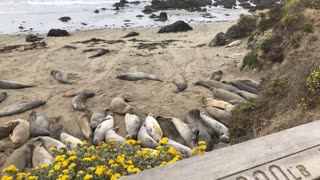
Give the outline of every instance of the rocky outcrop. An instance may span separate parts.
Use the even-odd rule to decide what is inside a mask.
[[[211,0],[152,0],[152,5],[150,6],[154,9],[158,10],[175,9],[190,9],[197,8],[213,4]]]
[[[48,36],[57,37],[70,36],[70,35],[66,30],[58,29],[52,29],[48,32],[47,36],[50,37]]]
[[[44,38],[38,37],[38,36],[33,34],[29,34],[26,38],[26,42],[33,42],[40,41]]]
[[[238,38],[243,38],[248,36],[252,34],[256,29],[256,25],[257,19],[255,16],[249,15],[241,15],[239,20],[238,20],[237,24],[232,26],[228,29],[226,34],[228,37],[237,39]]]
[[[217,34],[214,38],[209,44],[209,47],[221,46],[226,45],[227,41],[227,37],[225,33],[221,32]]]
[[[193,30],[193,28],[183,21],[178,21],[174,23],[166,26],[161,27],[159,31],[157,32],[160,33],[164,33],[177,32],[181,32],[186,31]]]
[[[223,6],[225,8],[231,9],[235,7],[236,5],[236,0],[216,0],[216,2],[212,5],[217,6]]]

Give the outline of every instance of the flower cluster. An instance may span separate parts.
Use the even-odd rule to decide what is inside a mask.
[[[317,70],[313,70],[307,78],[306,83],[307,87],[311,94],[318,94],[320,91],[320,77],[319,75],[320,71],[320,67],[319,65]]]
[[[76,150],[71,150],[68,144],[67,148],[58,150],[52,147],[49,151],[57,153],[51,165],[45,164],[40,167],[34,167],[29,174],[19,172],[17,168],[13,166],[8,167],[3,170],[4,175],[2,180],[17,179],[40,180],[63,180],[80,179],[89,180],[93,179],[102,180],[114,180],[120,178],[120,177],[138,173],[144,170],[173,163],[184,158],[186,158],[172,147],[167,145],[168,138],[163,138],[160,142],[161,146],[158,146],[156,150],[140,147],[140,141],[128,140],[123,143],[120,147],[116,148],[116,142],[111,140],[106,143],[102,142],[97,146],[90,146],[85,142],[78,144]],[[204,142],[200,142],[199,147],[193,151],[193,154],[202,154],[206,148]]]

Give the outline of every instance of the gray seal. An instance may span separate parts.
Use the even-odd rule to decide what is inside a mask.
[[[231,100],[245,100],[245,99],[237,94],[234,93],[223,89],[213,89],[212,92],[214,97],[227,102]]]
[[[198,86],[202,86],[207,88],[210,89],[224,89],[229,91],[232,92],[239,90],[238,88],[227,84],[225,84],[221,82],[213,80],[210,80],[204,81],[201,80],[194,83],[194,85]]]
[[[6,100],[8,96],[6,92],[0,92],[0,103]]]
[[[131,110],[133,110],[133,107],[128,104],[125,100],[124,98],[120,97],[116,97],[114,98],[113,98],[110,104],[110,109],[112,113],[115,113],[120,115],[124,115]]]
[[[160,145],[149,135],[145,126],[145,124],[143,124],[140,129],[138,135],[137,139],[141,141],[141,146],[147,148],[155,149]]]
[[[59,83],[66,84],[71,84],[73,83],[69,80],[68,75],[69,77],[68,73],[65,72],[65,71],[58,69],[54,70],[51,70],[51,74]]]
[[[257,94],[251,93],[246,91],[240,90],[235,92],[237,93],[237,94],[248,100],[251,99],[255,99],[259,96]]]
[[[26,101],[3,107],[4,108],[0,109],[0,117],[9,116],[16,114],[22,113],[29,110],[39,107],[45,104],[47,102],[40,100],[37,100],[33,101]]]
[[[252,93],[256,94],[257,93],[257,89],[250,86],[243,82],[244,81],[239,80],[235,80],[233,81],[229,81],[228,83],[236,87],[240,90],[242,90]]]
[[[49,130],[49,123],[48,119],[44,116],[34,111],[32,111],[29,116],[30,128],[30,133],[31,137],[44,136],[48,136],[50,135]]]
[[[187,83],[184,77],[180,74],[176,75],[173,82],[177,87],[175,91],[175,93],[178,93],[184,91],[187,87]]]
[[[186,143],[180,134],[174,123],[172,121],[173,118],[169,117],[157,116],[156,119],[160,126],[163,132],[163,136],[168,137],[168,138],[173,140],[183,145],[186,145]]]
[[[19,120],[11,120],[7,121],[0,121],[0,139],[2,139],[8,137],[15,127],[19,124]]]
[[[108,109],[101,109],[94,111],[90,119],[90,126],[93,130],[94,129],[105,120],[106,120],[106,116]]]
[[[193,132],[197,132],[198,133],[197,138],[197,142],[204,141],[206,144],[206,151],[210,151],[214,148],[214,144],[212,139],[208,132],[201,126],[198,124],[188,124],[188,125],[191,129]]]
[[[210,106],[206,106],[205,108],[208,114],[213,118],[217,120],[227,126],[230,126],[230,123],[229,118],[231,117],[231,113],[222,109]]]
[[[74,110],[81,111],[88,111],[87,107],[86,107],[85,103],[88,98],[91,98],[95,96],[95,93],[85,92],[83,92],[75,96],[72,100],[72,105],[74,109]]]
[[[156,76],[155,75],[143,72],[132,72],[130,73],[124,73],[117,75],[118,80],[119,79],[131,81],[146,80],[144,79],[149,80],[153,80],[163,82],[163,81]]]
[[[142,123],[139,117],[134,113],[133,109],[132,109],[127,113],[125,115],[125,122],[126,130],[131,139],[136,139],[139,131],[142,125]]]
[[[18,82],[13,81],[1,80],[0,81],[0,89],[18,89],[27,88],[34,87],[34,85],[26,84]]]
[[[90,58],[94,58],[102,56],[105,54],[110,52],[110,50],[101,48],[99,48],[94,55],[88,57]]]

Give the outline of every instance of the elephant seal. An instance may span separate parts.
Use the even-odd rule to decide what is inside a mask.
[[[245,99],[238,95],[232,92],[222,89],[213,89],[212,92],[214,97],[221,100],[225,101],[236,100],[245,100]]]
[[[124,38],[136,36],[140,35],[138,34],[140,33],[132,31],[130,32],[124,36],[122,37]]]
[[[241,82],[253,88],[258,89],[260,87],[260,83],[256,81],[249,79],[244,79],[242,80],[238,80]]]
[[[48,119],[44,116],[34,111],[32,111],[29,116],[30,128],[30,133],[31,137],[44,136],[48,136],[50,135],[49,130],[49,123]]]
[[[212,118],[217,120],[227,126],[230,126],[230,123],[228,119],[231,117],[231,113],[219,108],[214,107],[210,106],[206,106],[205,108],[207,112]]]
[[[84,136],[88,142],[91,142],[93,137],[93,133],[89,123],[89,116],[87,114],[83,113],[77,118],[77,122]]]
[[[0,167],[2,167],[6,161],[9,156],[5,153],[4,152],[0,152]]]
[[[257,89],[250,86],[249,86],[240,80],[235,80],[233,81],[229,81],[228,83],[236,87],[240,90],[242,90],[252,93],[256,94],[258,90]]]
[[[19,172],[23,172],[23,170],[27,167],[32,167],[32,154],[34,147],[34,145],[28,143],[17,149],[8,157],[6,161],[2,167],[1,171],[1,175],[3,175],[2,171],[6,168],[10,166],[10,165],[14,165],[19,171]]]
[[[180,134],[176,127],[172,121],[173,118],[160,116],[157,116],[156,119],[163,133],[163,136],[173,140],[181,144],[186,145],[185,141],[184,140]]]
[[[210,106],[218,108],[223,109],[228,112],[230,112],[234,109],[234,105],[231,104],[227,102],[220,100],[215,99],[210,97],[208,98],[204,98],[206,97],[202,98],[202,102],[204,106]]]
[[[235,92],[235,93],[239,95],[248,100],[251,99],[257,99],[258,95],[257,97],[257,94],[251,93],[246,91],[240,90]]]
[[[242,100],[232,100],[227,102],[235,106],[238,105],[240,105],[245,103],[248,101]]]
[[[116,97],[114,98],[113,98],[110,104],[110,109],[112,113],[115,113],[120,115],[124,115],[128,112],[130,112],[128,111],[134,108],[128,104],[125,100],[124,98],[120,97]]]
[[[219,137],[220,140],[225,143],[228,143],[230,138],[229,137],[229,130],[226,126],[219,122],[207,116],[206,116],[204,112],[201,112],[200,115],[203,121],[206,126],[206,127],[210,127],[213,130],[217,137]]]
[[[125,114],[125,122],[126,130],[129,136],[133,139],[137,139],[137,136],[140,129],[142,125],[142,123],[139,117],[135,114],[133,110],[129,110],[129,112]]]
[[[0,92],[0,103],[6,100],[8,96],[6,92]]]
[[[0,121],[0,139],[8,137],[15,127],[19,124],[19,120],[11,120],[9,121]]]
[[[132,72],[130,73],[124,73],[117,75],[117,78],[120,79],[130,81],[135,81],[147,79],[148,80],[153,80],[163,82],[163,81],[156,76],[155,75],[143,72]]]
[[[35,142],[37,140],[41,140],[41,141],[43,144],[46,150],[52,155],[53,155],[56,153],[51,151],[51,148],[55,148],[59,151],[60,149],[68,147],[65,144],[58,140],[54,139],[50,137],[42,136],[44,137],[39,137],[35,138]]]
[[[105,119],[108,109],[102,109],[94,111],[91,117],[90,122],[90,126],[93,130],[94,129],[105,120]]]
[[[65,71],[58,69],[54,69],[56,70],[51,70],[51,74],[59,83],[66,84],[71,84],[73,83],[69,80],[68,75],[69,77],[68,73],[65,72]]]
[[[27,88],[34,87],[34,85],[24,84],[19,82],[11,81],[4,80],[0,80],[0,89],[18,89]]]
[[[53,163],[54,161],[54,159],[52,155],[43,147],[36,147],[33,152],[32,159],[33,168],[34,167],[40,167],[44,164],[48,164],[48,165]]]
[[[93,143],[94,145],[98,145],[101,142],[105,140],[105,138],[106,132],[114,127],[114,119],[112,115],[108,115],[106,118],[106,120],[104,121],[95,129],[93,139]]]
[[[77,145],[82,143],[83,142],[79,139],[65,132],[62,132],[60,135],[60,137],[61,141],[65,144],[69,144],[70,142],[70,148],[74,150],[77,148]]]
[[[11,139],[9,138],[11,137],[4,137],[6,138],[2,138],[0,141],[0,152],[4,152],[8,154],[10,154],[10,152],[14,150],[14,145]]]
[[[177,118],[172,118],[171,121],[174,125],[183,139],[184,139],[185,144],[192,149],[197,147],[197,138],[199,131],[192,131],[192,129],[185,123],[181,120]]]
[[[173,82],[177,87],[175,91],[175,93],[178,93],[184,91],[187,87],[187,83],[184,77],[180,74],[176,75]]]
[[[238,40],[234,41],[228,44],[226,47],[233,47],[238,46],[243,42],[241,40]]]
[[[94,55],[88,57],[91,58],[89,59],[99,57],[104,55],[105,54],[110,52],[110,50],[101,48],[97,49],[97,50]]]
[[[66,132],[71,135],[81,140],[81,141],[85,140],[84,136],[76,120],[72,119],[66,119],[61,116],[57,118],[57,123],[62,125],[63,127],[63,131]]]
[[[209,89],[213,88],[218,89],[224,89],[229,91],[232,92],[239,90],[238,88],[230,85],[225,84],[221,82],[213,80],[201,81],[202,80],[195,82],[194,85],[199,86],[203,86]]]
[[[167,143],[167,145],[172,146],[175,150],[179,152],[183,155],[187,157],[190,157],[192,155],[191,150],[190,148],[184,145],[173,140],[169,139]]]
[[[211,80],[220,81],[222,77],[223,73],[221,70],[220,70],[213,72],[211,75]]]
[[[160,145],[149,135],[145,126],[145,124],[143,124],[140,129],[138,134],[138,138],[137,139],[141,141],[141,146],[147,148],[155,149]]]
[[[15,149],[19,147],[27,141],[30,137],[30,124],[27,120],[19,119],[19,123],[13,130],[12,134],[9,136],[13,143]]]
[[[51,124],[49,127],[49,136],[53,138],[58,140],[60,139],[60,135],[62,132],[64,128],[63,125],[62,125],[58,123],[53,123],[55,124]]]
[[[81,111],[86,111],[88,110],[85,104],[86,100],[89,98],[91,98],[95,96],[95,93],[85,92],[81,92],[81,93],[75,96],[72,100],[72,105],[74,109],[74,110]]]
[[[126,141],[126,139],[119,135],[112,129],[111,129],[109,130],[108,130],[105,136],[105,142],[109,142],[107,141],[111,140],[115,141],[115,145],[117,149],[118,148]]]
[[[210,151],[214,148],[214,144],[212,139],[209,133],[202,127],[198,124],[188,124],[188,125],[191,129],[194,132],[198,132],[197,141],[197,142],[204,141],[206,144],[206,151]]]
[[[0,110],[0,117],[9,116],[20,113],[22,113],[29,110],[39,107],[45,104],[46,103],[45,101],[37,100],[35,101],[26,101],[18,103],[12,104],[13,105],[6,106],[1,109]]]
[[[152,113],[149,113],[144,123],[145,123],[145,127],[148,133],[152,138],[158,142],[162,139],[163,135],[163,133],[161,128],[159,124],[155,118],[154,118]]]

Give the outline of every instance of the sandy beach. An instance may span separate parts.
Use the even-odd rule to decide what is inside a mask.
[[[219,47],[208,47],[207,45],[217,32],[224,31],[235,22],[223,22],[208,24],[191,24],[193,31],[179,33],[157,34],[158,28],[134,29],[123,30],[119,29],[100,31],[74,32],[70,37],[49,38],[45,37],[47,47],[43,49],[24,50],[14,50],[8,53],[0,53],[1,79],[17,81],[36,85],[36,87],[18,90],[5,90],[10,97],[0,105],[2,107],[18,102],[28,100],[46,100],[47,104],[35,110],[53,119],[58,116],[74,122],[81,113],[74,111],[71,105],[71,98],[61,97],[64,93],[74,91],[89,90],[96,93],[95,97],[88,100],[86,104],[91,111],[109,107],[111,99],[119,95],[132,98],[130,104],[135,108],[141,119],[145,118],[146,114],[153,112],[155,116],[159,115],[176,117],[183,119],[187,111],[196,108],[202,109],[201,98],[205,96],[213,96],[207,88],[192,85],[195,81],[209,79],[212,72],[221,69],[224,73],[222,80],[227,80],[241,78],[247,78],[258,79],[257,75],[252,72],[241,72],[237,66],[246,52],[246,38],[240,46],[231,48]],[[117,79],[116,75],[123,72],[134,72],[141,71],[154,74],[161,78],[164,82],[146,80],[131,82]],[[72,74],[72,79],[75,83],[71,85],[59,84],[50,74],[51,69],[61,69]],[[0,35],[1,47],[11,45],[26,44],[24,35]],[[173,92],[176,87],[172,82],[173,76],[180,72],[188,82],[188,87],[185,91],[177,94]],[[83,53],[84,50],[100,47],[112,50],[109,54],[93,59],[87,58],[95,52]],[[120,127],[120,134],[125,135],[123,116],[116,116],[116,126]],[[104,43],[94,43],[83,44],[74,42],[92,39],[96,38],[108,40]],[[139,36],[135,37],[137,41],[130,41],[131,38],[120,38],[132,30],[139,32]],[[30,111],[22,114],[0,118],[6,120],[19,118],[28,119]],[[159,42],[162,46],[157,45],[150,49],[142,45]],[[66,45],[77,47],[75,49],[65,48]],[[195,47],[204,43],[204,47]],[[224,58],[232,55],[236,58]],[[111,40],[122,40],[115,43]],[[163,43],[166,39],[168,43]]]

